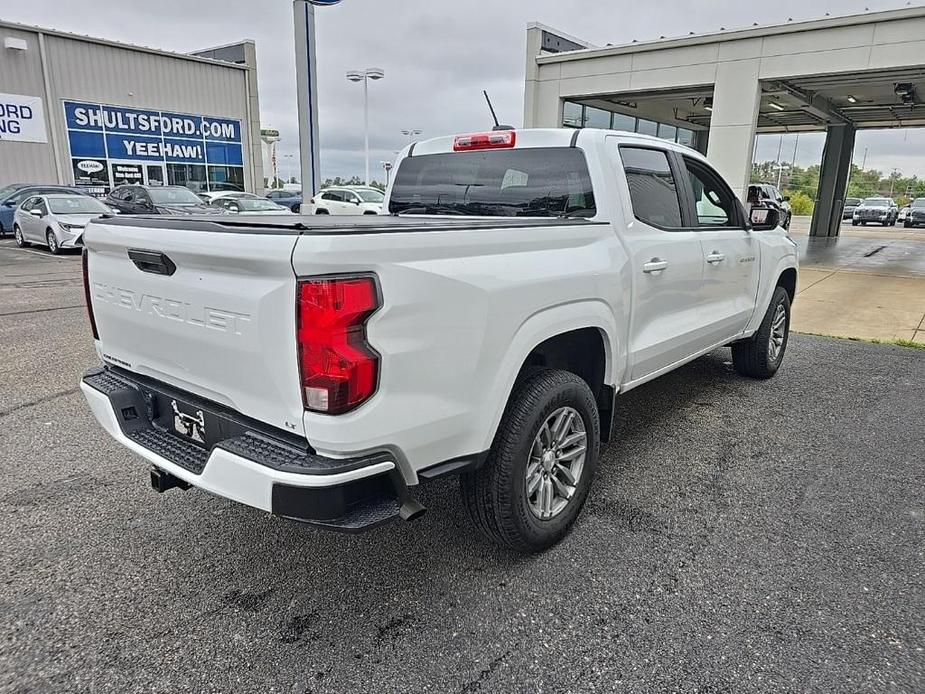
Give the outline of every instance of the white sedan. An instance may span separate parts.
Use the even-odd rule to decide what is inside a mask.
[[[82,237],[86,224],[91,220],[102,216],[116,214],[117,212],[95,198],[76,194],[49,194],[28,197],[15,211],[13,227],[16,243],[21,249],[35,243],[47,246],[51,253],[57,255],[65,249],[79,248],[83,246]]]
[[[384,199],[383,193],[375,188],[367,187],[334,187],[320,190],[309,202],[308,206],[303,205],[302,214],[357,215],[375,215],[382,214],[382,207]]]

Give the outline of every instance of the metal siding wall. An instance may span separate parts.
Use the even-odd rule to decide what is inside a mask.
[[[239,119],[244,133],[248,129],[246,86],[247,71],[236,67],[217,65],[46,34],[47,57],[54,103],[46,106],[47,118],[54,123],[55,133],[61,143],[62,166],[65,173],[71,170],[62,100],[80,100],[128,107],[145,108]],[[245,171],[248,181],[252,175],[252,158],[245,139]]]
[[[36,143],[0,141],[0,186],[16,182],[46,182],[55,180],[54,157],[51,142],[51,118],[49,112],[54,107],[46,102],[42,76],[38,33],[9,29],[0,27],[0,40],[7,36],[24,39],[29,44],[26,51],[13,50],[0,48],[0,92],[42,97],[44,106],[49,143]]]

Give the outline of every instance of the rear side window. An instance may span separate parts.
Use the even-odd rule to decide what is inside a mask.
[[[411,214],[442,214],[476,216],[554,217],[593,217],[596,213],[595,199],[584,154],[578,148],[530,148],[463,152],[413,156],[402,161],[393,184],[388,212]]]
[[[682,226],[681,205],[675,180],[666,153],[662,150],[625,146],[620,146],[620,153],[629,188],[634,214],[637,219],[657,227],[668,228],[678,228]]]

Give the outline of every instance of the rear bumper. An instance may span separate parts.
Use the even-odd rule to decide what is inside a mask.
[[[424,510],[412,500],[393,459],[386,453],[346,459],[332,459],[315,454],[310,448],[274,437],[244,418],[207,409],[209,403],[147,379],[135,379],[130,373],[108,369],[95,369],[84,376],[80,386],[96,419],[112,437],[156,467],[184,483],[264,511],[325,528],[350,532],[363,531],[400,517],[411,519]],[[173,415],[159,411],[165,398],[180,397],[209,413],[209,418],[230,435],[206,447],[169,430],[164,424]]]

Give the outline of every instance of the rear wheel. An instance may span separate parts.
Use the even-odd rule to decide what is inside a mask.
[[[25,240],[21,229],[18,224],[14,224],[13,230],[16,243],[19,248],[28,248],[31,244]]]
[[[600,427],[597,405],[586,382],[571,372],[556,370],[539,370],[523,378],[516,384],[501,421],[488,459],[480,469],[461,477],[461,490],[464,503],[472,520],[482,533],[500,545],[524,552],[539,552],[555,544],[565,536],[585,503],[595,471],[599,451]]]
[[[51,230],[47,230],[46,235],[46,239],[49,251],[54,255],[59,255],[61,252],[61,250],[55,235]]]
[[[777,287],[775,291],[765,316],[756,334],[750,339],[732,344],[733,365],[739,374],[753,378],[764,379],[772,377],[781,365],[789,339],[789,332],[791,308],[789,296],[783,287]]]

